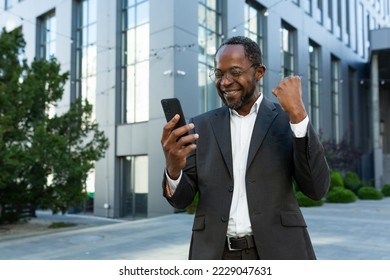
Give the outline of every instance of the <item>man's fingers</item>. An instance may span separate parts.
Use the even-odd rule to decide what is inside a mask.
[[[187,133],[194,128],[194,124],[192,123],[190,123],[175,129],[171,132],[171,136],[175,138],[176,139]]]
[[[196,144],[192,144],[185,146],[183,149],[185,154],[187,155],[191,152],[195,150],[197,148]]]
[[[301,77],[299,76],[289,76],[285,78],[278,83],[275,88],[272,89],[272,93],[277,97],[278,97],[278,95],[283,93],[284,92],[292,90],[296,90],[300,89],[301,85]]]
[[[167,138],[177,123],[179,121],[180,117],[177,113],[170,121],[166,123],[163,129],[163,138]]]
[[[180,138],[179,138],[177,142],[178,142],[179,145],[184,146],[189,145],[194,142],[199,138],[199,135],[197,134],[191,134],[189,135],[184,136]]]
[[[290,76],[283,78],[280,82],[279,80],[278,86],[283,86],[281,85],[289,83],[294,82],[299,82],[301,81],[301,77],[299,76]]]
[[[180,117],[179,115],[175,115],[164,127],[163,130],[163,134],[161,140],[161,144],[164,146],[169,144],[170,143],[177,143],[182,146],[187,145],[194,141],[198,138],[198,134],[191,134],[187,135],[193,128],[194,130],[194,124],[192,123],[187,124],[182,126],[175,129],[174,128],[178,121],[179,121]]]
[[[190,130],[194,129],[194,124],[190,123],[182,126],[178,128],[174,128],[179,121],[180,117],[177,113],[172,119],[165,124],[161,140],[161,144],[163,149],[166,161],[166,167],[171,178],[178,178],[180,172],[184,167],[186,163],[186,158],[189,153],[196,149],[196,145],[192,143],[199,137],[198,134],[187,134]]]

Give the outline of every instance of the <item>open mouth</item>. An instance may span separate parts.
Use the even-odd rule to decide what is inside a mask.
[[[233,97],[241,91],[238,89],[234,89],[236,90],[229,90],[223,91],[223,93],[224,97],[229,98]]]

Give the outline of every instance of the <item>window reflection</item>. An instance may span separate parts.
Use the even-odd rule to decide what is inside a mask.
[[[76,97],[86,98],[93,106],[93,110],[91,118],[95,120],[96,80],[96,62],[97,58],[96,35],[97,37],[96,31],[97,5],[96,0],[83,0],[77,5],[76,48],[76,81],[77,85],[76,90]]]
[[[319,74],[319,54],[320,50],[319,46],[314,43],[310,41],[309,44],[309,74],[308,89],[309,95],[308,93],[309,101],[309,111],[310,119],[313,125],[317,132],[319,132]]]
[[[38,59],[43,59],[48,60],[56,55],[56,18],[55,13],[56,12],[52,11],[38,18],[37,20],[38,46],[36,55]],[[52,118],[55,114],[55,105],[49,104],[46,110],[47,114]]]
[[[122,91],[122,122],[129,123],[147,121],[149,118],[149,51],[149,1],[142,0],[132,1],[122,0],[122,7],[122,72],[127,74],[122,75]]]
[[[332,93],[331,91],[332,99],[332,115],[333,135],[334,139],[338,144],[340,140],[339,129],[339,95],[340,97],[339,83],[341,82],[340,77],[340,68],[339,70],[340,64],[339,59],[336,59],[338,58],[332,56],[331,63],[331,75]]]
[[[244,9],[245,23],[244,28],[245,36],[250,37],[253,41],[257,42],[262,52],[264,58],[264,43],[263,39],[264,33],[264,23],[265,19],[261,10],[253,7],[249,4],[246,4]],[[264,92],[263,79],[261,79],[259,84],[259,88],[260,92]],[[262,64],[265,64],[264,60]]]
[[[137,10],[136,19],[137,19],[136,23],[137,25],[141,25],[149,22],[149,1],[146,1],[138,5]]]
[[[282,73],[281,71],[282,78],[292,75],[294,75],[294,52],[295,54],[294,47],[294,30],[286,25],[284,24],[283,23],[281,30],[281,39],[282,43],[281,50],[281,67]]]
[[[16,0],[5,0],[5,8],[8,9],[12,7],[16,2]]]
[[[144,217],[147,215],[148,203],[148,156],[140,155],[135,156],[129,156],[121,158],[121,187],[122,185],[121,194],[121,216]]]
[[[198,5],[198,49],[199,53],[198,58],[198,78],[199,96],[200,100],[199,105],[199,112],[204,112],[218,107],[222,104],[217,93],[213,82],[208,78],[209,71],[214,65],[214,55],[217,48],[221,44],[222,26],[222,18],[221,13],[222,9],[220,0],[213,0],[203,1],[199,0]]]
[[[51,56],[55,56],[56,48],[55,49],[56,43],[56,21],[55,12],[50,13],[45,15],[39,18],[38,19],[38,39],[39,37],[37,56],[40,59],[44,59],[49,60]]]

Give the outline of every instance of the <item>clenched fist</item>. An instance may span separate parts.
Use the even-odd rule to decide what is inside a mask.
[[[289,76],[282,80],[278,84],[272,91],[277,98],[282,108],[289,116],[291,123],[295,124],[301,122],[307,115],[302,98],[301,80],[299,76]]]

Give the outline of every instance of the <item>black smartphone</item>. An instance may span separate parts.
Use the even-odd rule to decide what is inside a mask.
[[[176,114],[179,114],[180,116],[179,122],[177,123],[173,129],[175,129],[184,125],[186,125],[186,121],[184,115],[180,102],[177,98],[169,98],[167,99],[162,99],[161,102],[163,109],[167,122],[171,120]],[[188,133],[187,133],[182,136],[187,135],[188,135]]]

